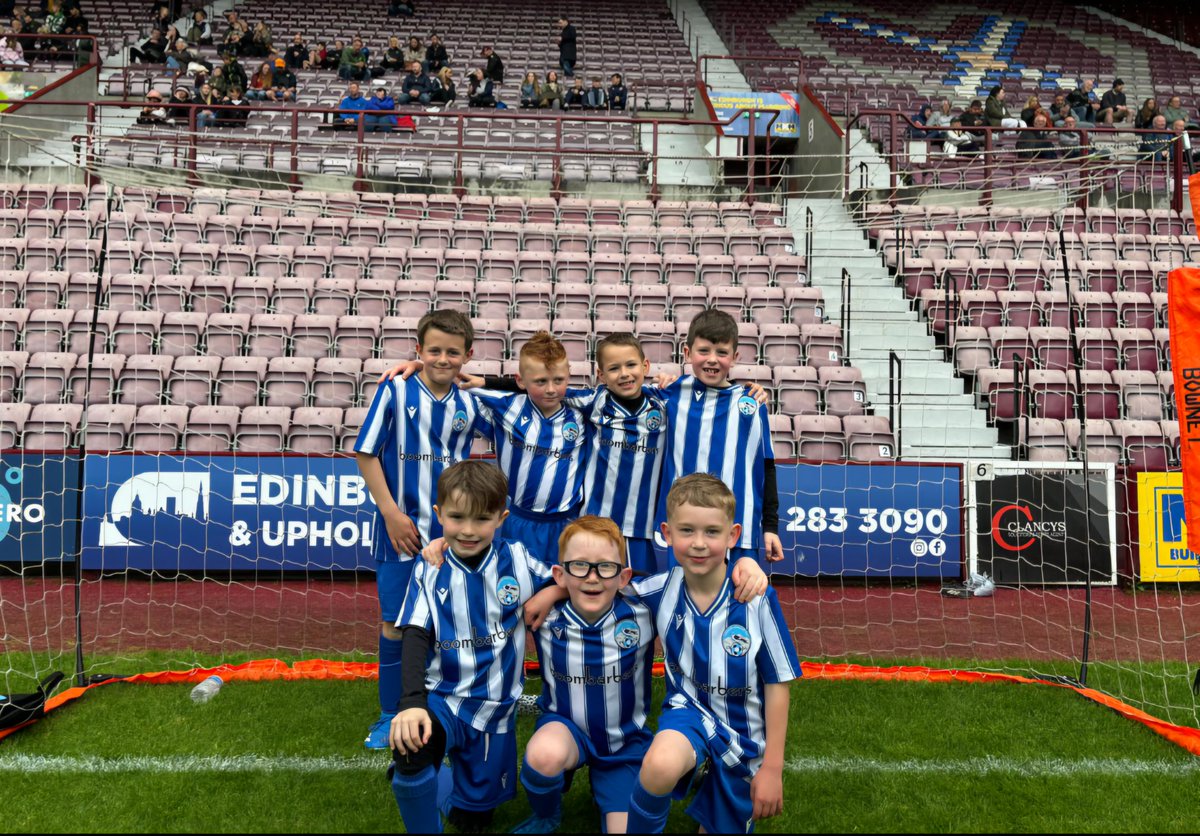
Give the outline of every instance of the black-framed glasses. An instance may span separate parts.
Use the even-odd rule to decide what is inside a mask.
[[[594,569],[599,578],[607,580],[616,577],[623,567],[619,562],[605,561],[594,563],[582,560],[574,560],[563,563],[566,572],[575,578],[586,579]]]

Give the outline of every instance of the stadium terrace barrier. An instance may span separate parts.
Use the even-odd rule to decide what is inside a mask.
[[[1090,166],[1089,174],[1103,176],[1108,171],[1126,164],[1150,166],[1156,175],[1162,175],[1170,192],[1170,208],[1177,212],[1183,210],[1185,174],[1190,173],[1191,161],[1185,162],[1183,135],[1200,138],[1200,132],[1185,131],[1171,141],[1169,160],[1152,162],[1138,157],[1131,159],[1110,158],[1096,146],[1100,140],[1159,135],[1165,132],[1147,129],[1119,128],[1110,129],[1079,126],[1074,130],[1056,127],[1007,128],[984,126],[970,126],[963,129],[978,136],[982,133],[983,149],[971,154],[961,154],[951,157],[929,154],[929,159],[983,161],[974,183],[981,192],[980,205],[991,206],[1001,179],[996,170],[1002,163],[1012,161],[1027,167],[1032,175],[1041,167],[1048,176],[1068,171],[1073,167]],[[896,202],[902,176],[911,171],[912,158],[907,147],[909,140],[923,138],[908,136],[911,130],[930,132],[939,130],[917,124],[907,115],[898,111],[882,109],[863,109],[846,124],[845,165],[845,188],[848,193],[855,190],[850,164],[850,146],[854,136],[853,127],[866,126],[883,147],[882,153],[889,166],[890,177],[888,202]],[[1000,136],[1019,133],[1040,132],[1049,134],[1076,133],[1080,136],[1079,156],[1046,161],[1024,155],[1013,146],[1000,146]],[[1078,200],[1079,208],[1086,209],[1089,189],[1083,189]],[[876,123],[870,120],[881,117],[885,128],[881,135],[874,130]]]
[[[804,58],[795,55],[781,54],[746,53],[748,54],[703,54],[698,57],[695,81],[696,89],[701,90],[713,87],[708,82],[709,64],[714,61],[735,61],[741,66],[747,63],[758,63],[786,68],[795,67],[794,86],[787,88],[799,92],[808,84],[805,68]]]
[[[672,127],[720,129],[745,116],[763,117],[768,125],[778,116],[775,110],[742,109],[726,120],[577,115],[570,113],[531,113],[517,109],[426,112],[423,108],[403,108],[391,111],[345,111],[336,107],[289,107],[252,103],[221,106],[222,111],[285,113],[288,119],[288,135],[268,138],[235,135],[236,126],[203,132],[197,131],[197,113],[212,106],[164,102],[177,113],[187,110],[186,124],[120,134],[105,134],[104,113],[146,107],[146,101],[68,101],[53,104],[86,108],[88,135],[75,137],[81,156],[80,162],[94,181],[94,167],[104,164],[102,144],[109,141],[140,140],[153,145],[159,164],[190,173],[194,184],[199,184],[198,154],[206,146],[234,145],[262,148],[267,168],[288,175],[292,186],[299,188],[300,158],[304,145],[329,150],[300,135],[300,114],[320,116],[331,138],[352,136],[355,141],[352,163],[356,190],[365,189],[369,150],[395,150],[397,157],[409,150],[437,152],[454,156],[453,180],[457,193],[465,194],[464,156],[497,150],[492,145],[468,141],[467,131],[474,127],[534,122],[554,129],[553,144],[504,149],[548,161],[554,195],[561,195],[565,160],[598,158],[637,163],[638,173],[630,182],[648,182],[652,200],[660,195],[658,160],[661,139]],[[632,125],[635,145],[642,141],[643,149],[593,148],[572,146],[568,132],[573,124],[583,129],[587,124]],[[333,116],[342,113],[369,113],[373,116],[409,117],[418,124],[415,133],[400,125],[387,132],[369,132],[361,118],[353,131],[333,128]],[[447,145],[406,142],[389,149],[385,139],[390,134],[408,134],[419,139],[421,123],[454,124],[457,142]],[[751,203],[766,190],[758,181],[754,162],[770,150],[767,141],[751,136],[743,140],[748,171],[745,199]],[[281,168],[276,161],[282,148],[286,164]],[[650,131],[649,148],[644,148],[645,128]],[[40,104],[34,100],[26,100],[27,105]]]
[[[21,45],[25,58],[24,63],[0,63],[0,69],[9,70],[39,70],[38,64],[51,64],[56,61],[69,60],[75,68],[100,65],[100,59],[97,36],[91,35],[28,33],[13,34],[9,33],[2,36],[7,39],[16,39]],[[50,50],[51,45],[59,48],[54,51]],[[73,44],[77,46],[72,49],[66,48]]]

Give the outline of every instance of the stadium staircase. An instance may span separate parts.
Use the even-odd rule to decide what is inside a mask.
[[[895,351],[901,362],[900,401],[897,415],[899,454],[905,460],[1010,459],[1012,448],[997,443],[997,429],[988,425],[986,411],[976,408],[974,396],[965,392],[963,378],[959,378],[906,298],[840,199],[787,201],[787,221],[802,248],[805,242],[807,209],[812,209],[814,230],[809,268],[812,286],[823,290],[829,321],[838,323],[842,306],[842,271],[844,267],[852,278],[849,305],[850,320],[843,338],[848,341],[847,360],[862,371],[868,398],[876,415],[888,415],[890,353]]]

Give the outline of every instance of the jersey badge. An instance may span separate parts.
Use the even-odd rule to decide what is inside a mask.
[[[727,628],[722,635],[722,645],[727,654],[734,657],[743,657],[748,653],[751,646],[751,636],[744,626],[734,625]]]
[[[498,598],[501,604],[506,607],[514,606],[518,602],[520,593],[520,588],[516,579],[511,576],[504,576],[499,579],[496,589]]]
[[[640,629],[636,621],[628,619],[622,621],[616,625],[614,633],[616,642],[619,647],[623,649],[630,649],[638,646],[640,639]]]

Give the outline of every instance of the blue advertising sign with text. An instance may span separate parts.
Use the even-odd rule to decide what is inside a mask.
[[[38,563],[47,560],[73,560],[76,547],[76,532],[78,473],[78,457],[69,455],[32,453],[10,451],[0,454],[0,562]]]

